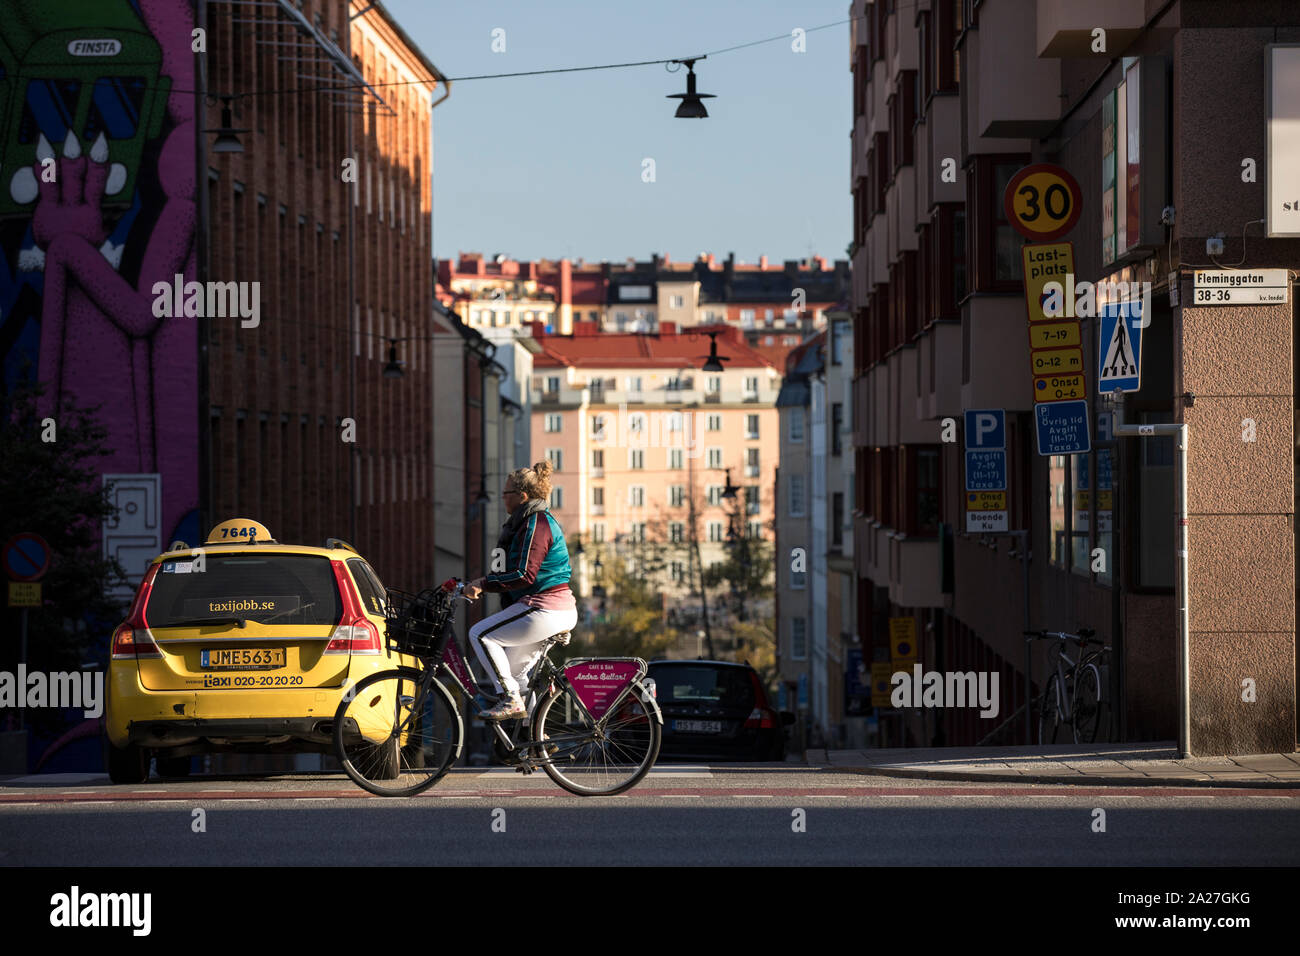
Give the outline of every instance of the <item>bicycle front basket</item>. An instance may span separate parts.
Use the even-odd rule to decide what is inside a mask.
[[[387,591],[386,622],[386,636],[389,649],[397,652],[418,656],[428,656],[432,654],[449,615],[448,602],[442,592],[425,589],[417,595],[391,588]]]

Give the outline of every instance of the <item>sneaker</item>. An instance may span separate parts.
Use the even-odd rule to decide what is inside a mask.
[[[479,715],[482,719],[496,721],[510,719],[521,718],[527,715],[525,706],[520,696],[516,693],[501,698],[497,705],[487,710]]]

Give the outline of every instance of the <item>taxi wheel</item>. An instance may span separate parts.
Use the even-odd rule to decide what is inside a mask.
[[[148,781],[150,756],[146,749],[138,745],[129,745],[125,748],[116,748],[105,737],[104,744],[104,761],[111,782],[115,784],[139,784]]]

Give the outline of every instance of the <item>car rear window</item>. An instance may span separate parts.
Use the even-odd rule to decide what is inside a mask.
[[[752,707],[754,702],[753,685],[749,671],[738,667],[721,668],[695,664],[650,665],[649,674],[656,682],[657,698],[660,702],[709,702],[748,707]]]
[[[348,567],[352,570],[354,578],[364,605],[372,613],[384,616],[387,600],[386,591],[373,569],[361,558],[348,559]]]
[[[340,622],[342,606],[330,560],[312,555],[268,554],[222,555],[207,553],[201,566],[191,557],[164,560],[155,576],[145,615],[151,627],[177,626],[181,622],[236,617],[255,622],[279,625],[332,625]]]

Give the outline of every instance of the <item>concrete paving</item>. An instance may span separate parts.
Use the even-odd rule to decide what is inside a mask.
[[[1178,758],[1175,742],[1162,742],[1126,744],[852,750],[808,750],[805,760],[809,766],[830,771],[923,779],[1086,784],[1220,786],[1272,788],[1300,788],[1300,753]]]

